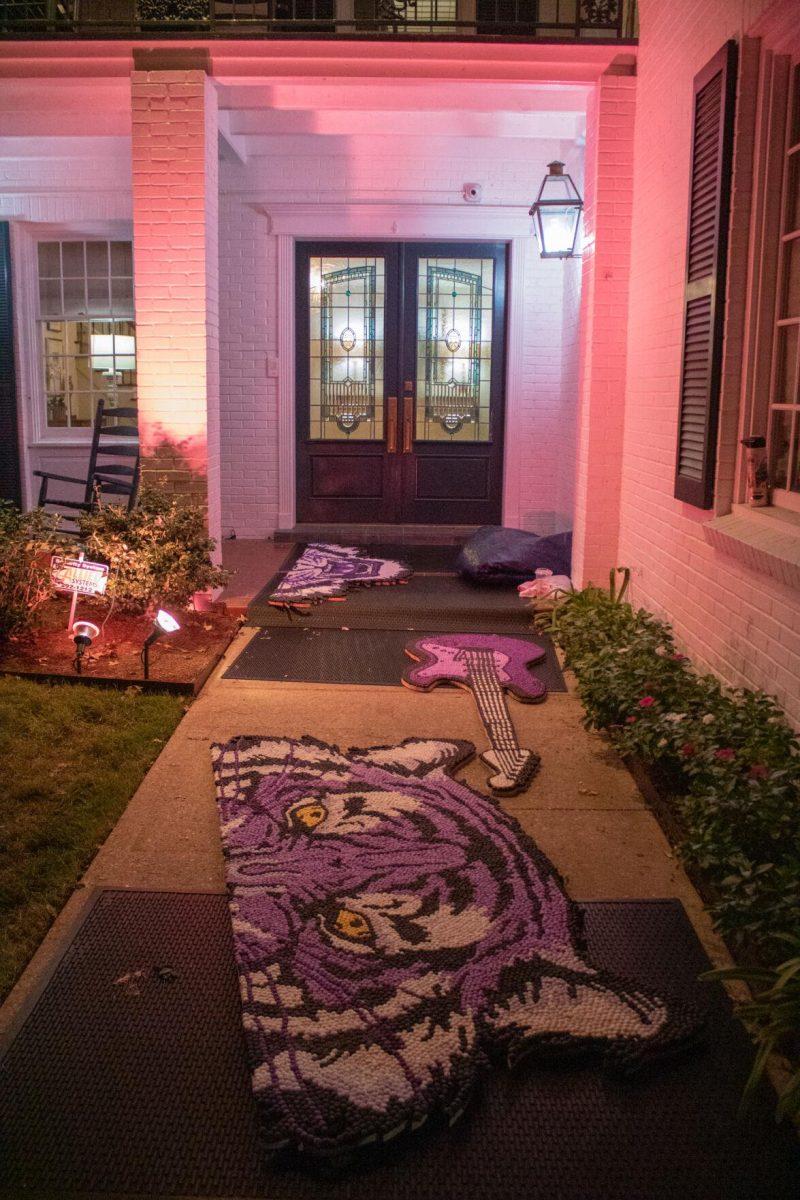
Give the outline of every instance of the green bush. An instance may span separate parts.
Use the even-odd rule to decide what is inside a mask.
[[[686,832],[679,852],[712,885],[711,915],[722,934],[760,957],[763,967],[717,973],[721,978],[745,978],[756,991],[752,1002],[738,1006],[740,1014],[752,1030],[759,1048],[746,1096],[763,1073],[772,1050],[785,1048],[796,1060],[800,1027],[800,757],[797,737],[773,699],[761,692],[725,689],[714,676],[695,674],[686,657],[677,651],[670,627],[644,610],[635,610],[615,594],[614,572],[610,592],[593,587],[565,596],[540,617],[560,646],[576,676],[588,726],[605,730],[621,752],[655,767],[661,780],[670,781],[671,797]],[[779,1102],[779,1115],[800,1117],[800,1070],[796,1065]],[[788,945],[793,955],[784,962]]]
[[[720,930],[735,941],[745,939],[772,963],[782,938],[790,935],[800,947],[800,761],[797,738],[773,699],[761,692],[725,689],[714,676],[695,674],[686,657],[677,651],[670,627],[642,609],[636,610],[607,592],[591,587],[566,597],[552,613],[551,629],[575,674],[588,725],[607,731],[620,751],[656,767],[661,778],[669,781],[687,835],[680,850],[685,860],[701,870],[718,897],[710,908]]]
[[[143,489],[137,505],[131,512],[112,505],[80,516],[79,531],[87,557],[108,563],[110,567],[107,599],[126,611],[140,612],[161,604],[186,605],[195,592],[224,585],[230,574],[213,564],[211,557],[215,544],[208,536],[203,510],[199,506],[186,504],[152,489]]]
[[[37,609],[53,594],[49,579],[49,553],[55,549],[55,534],[57,522],[39,509],[25,514],[8,501],[0,501],[0,644],[11,636],[25,632],[34,622]]]

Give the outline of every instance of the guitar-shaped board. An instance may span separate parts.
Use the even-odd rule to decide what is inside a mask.
[[[494,793],[509,795],[523,790],[538,769],[540,759],[534,750],[520,748],[506,702],[505,691],[510,692],[518,700],[529,703],[545,700],[547,687],[530,673],[529,666],[545,657],[545,650],[536,644],[516,638],[490,634],[437,634],[423,637],[408,643],[404,651],[416,664],[405,671],[402,681],[405,685],[418,690],[428,690],[441,683],[455,684],[471,689],[492,748],[480,757],[495,773],[487,782]]]

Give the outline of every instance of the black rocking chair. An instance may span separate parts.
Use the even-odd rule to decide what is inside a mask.
[[[96,410],[86,478],[79,478],[43,471],[33,471],[42,480],[38,501],[39,507],[50,507],[57,511],[63,520],[73,523],[74,527],[63,532],[77,536],[78,513],[92,511],[106,495],[127,497],[126,510],[131,511],[136,504],[140,478],[140,454],[137,425],[120,423],[137,419],[137,409],[132,407],[105,408],[105,400],[100,398]],[[49,494],[49,485],[51,481],[81,485],[84,490],[82,500],[61,498]]]

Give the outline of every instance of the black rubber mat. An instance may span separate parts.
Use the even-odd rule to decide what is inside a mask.
[[[795,1136],[773,1122],[774,1097],[765,1087],[744,1122],[735,1113],[753,1052],[720,987],[695,983],[707,960],[678,901],[602,902],[585,905],[590,947],[596,962],[651,987],[694,998],[708,1011],[710,1032],[706,1049],[675,1060],[649,1076],[620,1081],[588,1065],[522,1066],[514,1073],[495,1068],[464,1118],[452,1128],[433,1128],[321,1180],[304,1166],[267,1164],[261,1151],[246,1069],[228,912],[224,896],[112,891],[102,893],[0,1067],[1,1164],[4,1197],[132,1196],[355,1200],[793,1200],[800,1194],[800,1160]]]
[[[404,645],[418,635],[405,630],[283,628],[272,627],[259,630],[223,675],[227,679],[336,684],[399,685],[402,673],[411,662],[404,654]],[[552,642],[542,636],[524,635],[522,639],[535,642],[546,650],[546,659],[531,668],[532,674],[554,692],[565,692],[567,688]]]
[[[421,631],[456,632],[501,632],[530,629],[530,606],[512,589],[474,587],[453,574],[420,573],[415,574],[405,583],[389,586],[355,588],[344,600],[317,602],[301,612],[290,612],[268,603],[266,589],[250,603],[247,614],[249,623],[265,627],[285,627],[298,624],[316,628],[340,628],[411,629]]]

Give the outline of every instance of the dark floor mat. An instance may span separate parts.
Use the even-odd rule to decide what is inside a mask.
[[[710,1013],[708,1048],[666,1064],[649,1077],[620,1081],[588,1065],[494,1069],[465,1117],[451,1129],[434,1128],[323,1181],[301,1168],[266,1165],[259,1147],[257,1119],[247,1076],[227,905],[223,896],[113,891],[102,893],[0,1067],[0,1114],[4,1152],[0,1157],[3,1194],[8,1198],[102,1194],[174,1197],[268,1197],[274,1200],[472,1200],[795,1200],[800,1191],[800,1162],[795,1137],[773,1123],[773,1095],[764,1088],[744,1123],[735,1114],[753,1052],[720,987],[695,983],[707,960],[678,901],[598,902],[585,905],[590,950],[596,962],[654,989],[694,998]]]
[[[405,644],[420,635],[404,630],[284,628],[260,629],[223,675],[227,679],[335,684],[400,685],[402,672],[411,663],[404,653]],[[531,668],[532,674],[554,692],[565,692],[567,688],[552,642],[548,638],[523,634],[521,640],[532,641],[546,649],[546,659]]]
[[[266,588],[252,601],[247,614],[249,623],[265,627],[286,627],[291,623],[317,628],[335,628],[410,629],[416,631],[457,632],[504,632],[514,629],[522,631],[530,630],[530,607],[513,589],[476,587],[451,574],[433,574],[417,573],[402,585],[356,588],[343,600],[322,602],[290,615],[285,609],[268,604]]]

